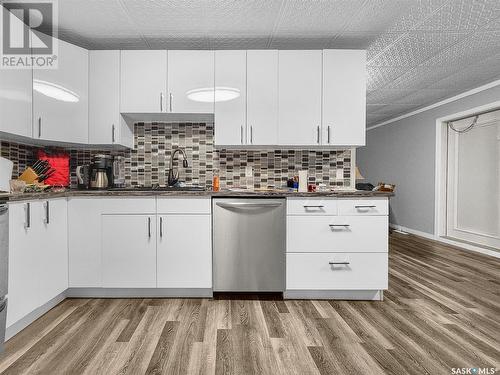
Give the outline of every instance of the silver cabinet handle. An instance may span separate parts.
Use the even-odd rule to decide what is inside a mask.
[[[356,205],[355,207],[356,209],[365,208],[375,208],[378,206],[374,205]]]
[[[171,92],[169,95],[169,111],[172,112],[173,112],[173,95]]]
[[[164,93],[160,92],[160,112],[163,112],[163,94]]]
[[[40,116],[38,119],[38,137],[41,138],[42,126],[42,119]]]
[[[256,208],[263,207],[277,207],[283,204],[281,203],[276,202],[270,203],[228,203],[216,202],[217,206],[224,208],[237,208],[252,207]]]
[[[330,141],[330,134],[331,134],[330,130],[330,126],[328,126],[327,129],[327,140],[328,144],[332,143]]]
[[[307,208],[324,208],[324,206],[322,205],[305,205],[302,207]]]
[[[243,144],[243,126],[240,126],[240,143]]]
[[[317,126],[317,143],[320,144],[320,126]]]
[[[151,219],[152,218],[148,217],[148,237],[151,238]]]
[[[25,228],[30,228],[31,224],[31,215],[30,208],[30,204],[29,202],[25,204]]]
[[[159,228],[160,232],[160,237],[163,237],[163,217],[160,216],[160,224]]]
[[[253,144],[253,126],[250,126],[250,143]]]
[[[112,143],[115,143],[115,126],[116,125],[112,124]]]
[[[349,262],[329,262],[329,265],[348,265],[351,263]]]
[[[350,227],[350,225],[348,224],[329,224],[330,227]]]
[[[49,224],[50,222],[50,214],[49,201],[46,201],[44,205],[45,209],[45,221],[44,219],[45,224]]]

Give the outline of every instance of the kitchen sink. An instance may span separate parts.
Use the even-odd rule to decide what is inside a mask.
[[[138,191],[194,191],[194,192],[198,191],[202,192],[207,190],[204,187],[200,186],[155,186],[151,187],[135,187],[117,188],[113,188],[110,190],[115,191],[131,191],[129,192]]]

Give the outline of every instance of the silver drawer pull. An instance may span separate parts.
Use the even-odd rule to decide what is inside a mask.
[[[329,224],[330,227],[350,227],[350,225],[348,224]]]
[[[375,208],[378,206],[374,205],[356,205],[355,207],[356,209],[365,208]]]
[[[349,262],[329,262],[329,265],[348,265],[351,263]]]
[[[322,205],[305,205],[302,207],[307,208],[324,208],[324,206]]]

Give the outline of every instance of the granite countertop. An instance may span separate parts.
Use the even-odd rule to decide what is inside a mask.
[[[50,199],[62,197],[125,197],[129,196],[136,197],[154,197],[158,196],[175,197],[205,196],[214,197],[311,197],[343,197],[347,198],[384,197],[389,197],[394,195],[394,193],[365,191],[347,191],[343,190],[320,192],[305,193],[283,190],[259,190],[255,191],[249,190],[223,190],[218,192],[208,191],[173,191],[149,190],[104,190],[82,190],[70,189],[65,191],[57,192],[52,191],[33,193],[20,193],[14,194],[4,193],[0,193],[0,199],[11,201],[18,201],[40,199]]]

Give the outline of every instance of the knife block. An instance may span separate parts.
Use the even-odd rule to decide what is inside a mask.
[[[38,182],[38,177],[39,177],[31,167],[29,167],[18,177],[18,180],[20,180],[24,181],[28,184],[33,184],[37,182]]]

